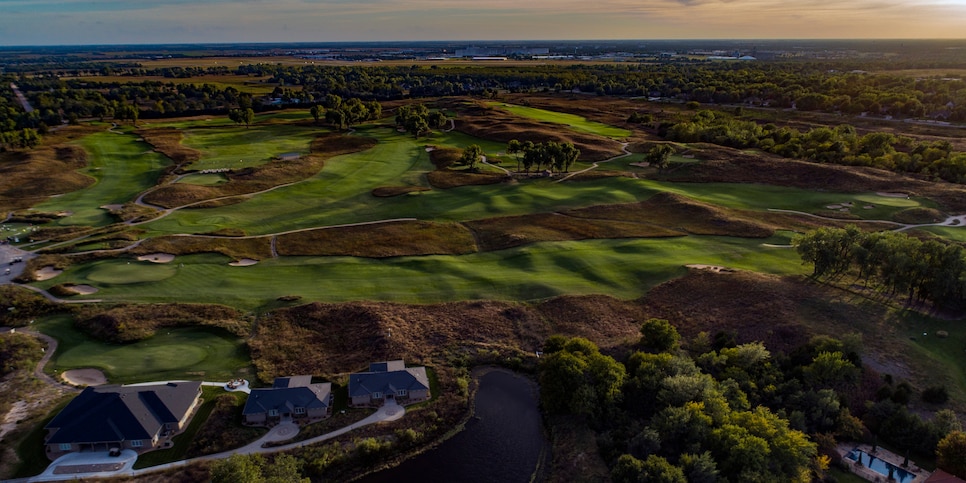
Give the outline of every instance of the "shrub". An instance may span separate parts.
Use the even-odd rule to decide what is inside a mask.
[[[946,388],[942,384],[937,386],[931,386],[926,388],[921,395],[921,399],[925,402],[933,404],[943,404],[947,402],[949,398]]]

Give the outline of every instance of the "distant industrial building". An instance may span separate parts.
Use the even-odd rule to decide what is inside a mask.
[[[464,49],[458,49],[454,52],[456,57],[497,57],[513,55],[522,55],[526,56],[545,55],[549,54],[549,48],[508,47],[468,47]]]

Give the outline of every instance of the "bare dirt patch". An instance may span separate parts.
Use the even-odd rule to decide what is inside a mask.
[[[57,268],[53,266],[48,265],[35,272],[34,276],[34,280],[38,281],[42,281],[51,279],[63,273],[63,270]]]
[[[148,261],[154,263],[163,264],[172,262],[175,258],[175,254],[165,253],[154,253],[152,254],[138,256],[137,259],[139,261]]]
[[[107,384],[107,378],[101,370],[90,368],[86,368],[82,369],[75,369],[64,371],[61,375],[62,379],[69,384],[77,386],[94,386]]]
[[[734,272],[734,270],[726,267],[721,266],[698,264],[687,264],[686,267],[691,269],[708,271],[714,273],[727,273]]]

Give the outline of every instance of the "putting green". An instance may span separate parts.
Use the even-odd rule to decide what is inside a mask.
[[[108,284],[135,284],[147,282],[157,282],[174,276],[177,272],[177,266],[147,262],[133,262],[117,259],[97,262],[91,267],[86,275],[86,279],[92,282],[98,282]]]
[[[505,110],[516,115],[540,121],[563,125],[574,130],[607,137],[620,139],[628,137],[632,134],[629,130],[590,120],[578,115],[497,102],[490,102],[490,106]]]
[[[57,338],[61,344],[49,367],[58,372],[76,368],[93,367],[104,371],[111,383],[123,383],[178,379],[227,380],[245,372],[248,365],[248,355],[243,342],[232,335],[219,329],[198,327],[162,329],[153,337],[130,344],[111,344],[92,339],[73,328],[70,318],[59,316],[38,322],[36,328]]]
[[[203,174],[196,174],[188,175],[180,179],[178,183],[206,186],[213,186],[222,184],[228,181],[227,177],[223,174],[217,173],[207,173]]]
[[[249,128],[242,126],[232,126],[196,128],[187,128],[183,130],[184,136],[182,143],[186,146],[197,149],[202,152],[201,159],[192,163],[188,168],[198,170],[228,168],[237,169],[265,164],[283,153],[296,152],[308,155],[310,142],[315,136],[327,130],[316,127],[286,124],[256,124]]]

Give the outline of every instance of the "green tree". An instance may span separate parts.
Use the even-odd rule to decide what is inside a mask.
[[[639,344],[642,348],[650,352],[670,352],[677,348],[680,340],[680,335],[670,322],[664,319],[651,318],[647,320],[642,324],[640,329],[641,337]]]
[[[655,167],[661,171],[665,170],[669,165],[670,161],[670,156],[674,151],[673,147],[667,144],[661,144],[652,148],[648,152],[645,159],[650,165]]]
[[[466,147],[463,151],[460,159],[460,163],[468,166],[472,170],[476,168],[476,164],[484,153],[482,148],[478,144],[473,144]]]
[[[966,478],[966,433],[959,431],[952,431],[941,440],[939,442],[936,449],[937,465],[942,469],[961,478]]]
[[[236,454],[228,458],[215,461],[212,465],[210,470],[212,483],[264,483],[265,480],[262,474],[262,467],[264,464],[264,458],[259,455],[246,455]]]
[[[324,116],[325,114],[325,108],[319,105],[315,105],[310,108],[310,113],[317,124]]]

